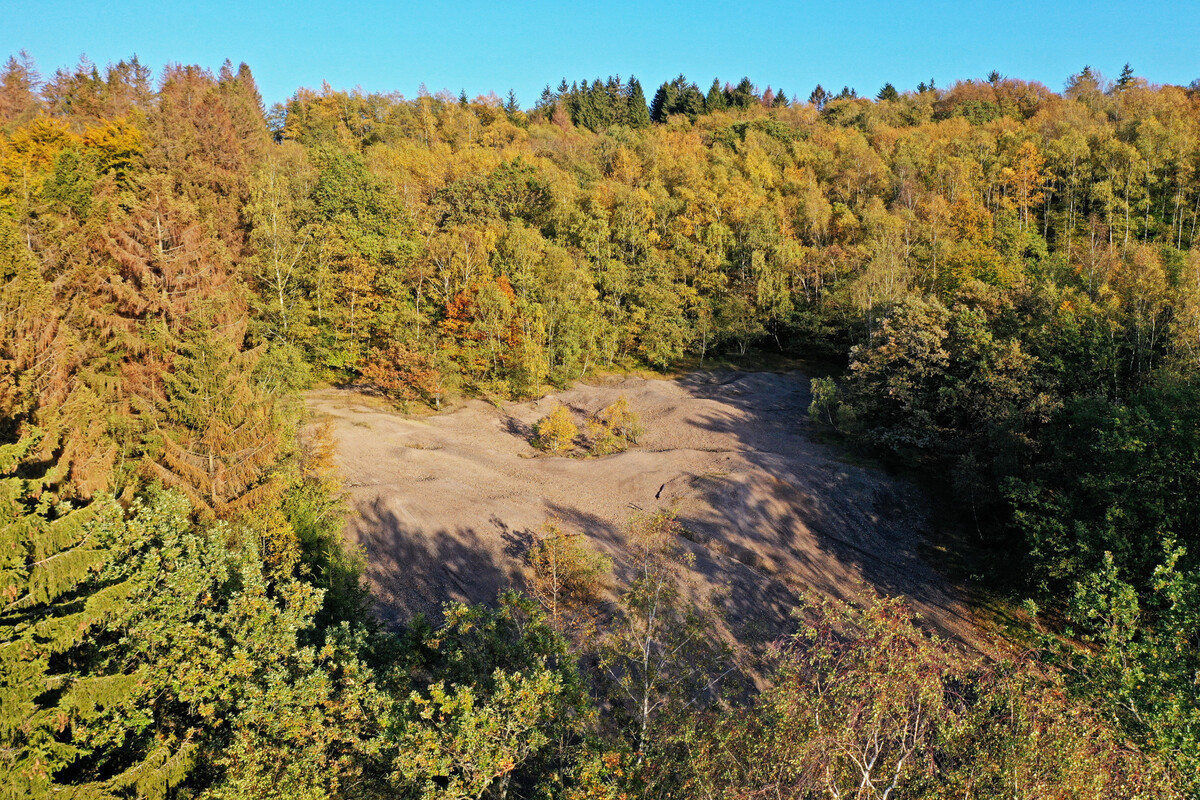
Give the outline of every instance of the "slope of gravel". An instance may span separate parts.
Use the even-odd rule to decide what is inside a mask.
[[[354,511],[346,536],[364,550],[381,618],[400,624],[419,612],[435,615],[445,600],[491,601],[502,588],[522,582],[524,552],[548,518],[557,517],[566,531],[580,532],[615,558],[618,583],[625,564],[625,530],[633,515],[673,506],[686,531],[697,586],[719,598],[737,638],[765,639],[788,631],[796,591],[807,587],[840,598],[854,597],[866,584],[888,594],[906,595],[920,615],[941,631],[965,640],[975,638],[965,607],[922,557],[928,508],[916,489],[883,473],[844,464],[832,449],[814,442],[807,414],[808,380],[798,373],[697,372],[679,380],[626,379],[599,385],[582,384],[535,402],[494,406],[475,400],[449,413],[419,418],[397,414],[376,398],[341,388],[311,391],[307,402],[316,419],[332,419],[338,461]],[[549,457],[528,443],[533,424],[560,401],[582,416],[604,408],[623,394],[647,429],[635,450],[600,458]]]

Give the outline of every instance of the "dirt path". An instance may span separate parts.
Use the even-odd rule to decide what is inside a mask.
[[[522,555],[548,517],[558,516],[565,530],[582,532],[623,567],[625,528],[632,515],[674,505],[689,537],[698,581],[717,593],[739,639],[772,637],[787,631],[796,590],[806,587],[843,599],[856,595],[866,583],[888,594],[905,594],[919,613],[941,631],[966,640],[975,638],[965,609],[923,557],[926,503],[915,489],[888,476],[837,461],[835,452],[812,441],[807,380],[800,373],[695,373],[679,380],[629,379],[603,386],[581,385],[534,403],[507,404],[502,410],[476,400],[450,413],[414,419],[390,411],[377,399],[341,388],[313,391],[307,401],[316,418],[332,418],[338,458],[356,514],[346,534],[364,550],[382,618],[400,623],[418,612],[436,613],[445,600],[492,601],[500,589],[522,581]],[[527,443],[533,424],[559,401],[586,415],[614,402],[622,394],[647,428],[637,449],[603,458],[581,459],[544,456]]]

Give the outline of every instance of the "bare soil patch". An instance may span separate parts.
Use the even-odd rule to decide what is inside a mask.
[[[582,384],[535,402],[494,406],[474,400],[451,412],[420,418],[399,414],[374,397],[346,389],[318,389],[307,396],[314,417],[332,419],[337,455],[354,511],[346,536],[364,551],[380,617],[398,625],[420,612],[435,617],[445,601],[491,602],[502,588],[523,583],[525,551],[548,518],[557,516],[565,530],[580,532],[614,558],[618,582],[626,568],[625,535],[631,516],[673,506],[686,532],[696,585],[718,597],[734,635],[743,641],[773,638],[791,629],[797,591],[807,588],[842,599],[854,598],[868,585],[890,595],[904,595],[928,624],[962,641],[977,639],[966,606],[923,556],[929,511],[921,492],[902,480],[840,461],[836,451],[815,441],[806,410],[810,400],[807,379],[799,373],[696,372],[674,381],[632,378],[595,385]],[[545,455],[528,444],[533,424],[560,402],[581,415],[593,414],[623,396],[646,428],[637,448],[606,457],[582,459]]]

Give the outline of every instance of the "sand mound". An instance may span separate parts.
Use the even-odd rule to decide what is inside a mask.
[[[338,461],[355,511],[346,534],[364,550],[381,618],[400,623],[419,612],[435,615],[444,601],[489,602],[506,586],[522,584],[524,552],[548,517],[559,517],[565,530],[580,531],[615,560],[619,579],[625,563],[624,532],[632,515],[674,506],[686,531],[699,585],[717,592],[738,638],[774,637],[787,631],[797,589],[808,587],[839,598],[855,596],[866,583],[886,593],[906,595],[920,614],[945,633],[973,639],[965,609],[921,556],[928,509],[915,488],[882,474],[841,463],[832,450],[811,440],[808,382],[800,373],[696,373],[680,380],[627,379],[602,385],[581,384],[540,401],[495,407],[478,400],[434,417],[410,418],[390,410],[376,398],[343,389],[314,390],[307,398],[315,417],[333,419]],[[637,448],[607,457],[582,459],[546,456],[528,444],[533,424],[561,402],[582,417],[610,404],[623,394],[646,428]]]

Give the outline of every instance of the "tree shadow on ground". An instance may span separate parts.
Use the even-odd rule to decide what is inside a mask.
[[[969,644],[975,639],[973,626],[945,580],[923,557],[930,514],[923,494],[914,486],[887,475],[839,462],[835,451],[814,444],[807,409],[811,399],[806,381],[798,380],[792,391],[763,403],[772,394],[756,391],[764,375],[730,372],[692,375],[681,381],[694,396],[719,400],[738,409],[739,415],[701,414],[692,423],[703,429],[732,437],[744,448],[739,455],[758,468],[758,475],[693,480],[693,489],[708,500],[680,518],[702,546],[728,556],[763,578],[766,585],[782,583],[792,592],[810,589],[841,599],[853,599],[865,585],[886,595],[906,597],[928,627]],[[731,578],[730,614],[752,621],[763,589],[751,590]],[[777,619],[782,600],[766,608],[765,624]],[[698,558],[697,570],[708,569]],[[772,599],[781,592],[766,592]]]
[[[443,606],[446,602],[493,603],[500,592],[512,586],[522,586],[523,577],[515,562],[498,563],[484,543],[480,532],[472,528],[434,531],[416,529],[402,521],[395,513],[376,502],[355,521],[360,547],[368,554],[366,576],[372,585],[375,597],[375,612],[386,625],[400,628],[419,613],[435,624],[441,619]],[[533,538],[531,533],[506,531],[514,543]]]

